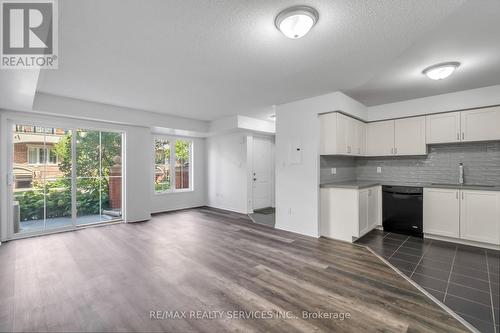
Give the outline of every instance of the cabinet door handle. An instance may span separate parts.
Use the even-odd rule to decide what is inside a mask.
[[[462,140],[466,139],[465,138],[465,135],[463,131],[462,133]]]
[[[464,200],[464,192],[462,192],[462,200]]]
[[[394,148],[391,148],[391,154],[394,154]]]
[[[397,147],[395,147],[394,150],[394,154],[397,154]]]
[[[461,133],[457,132],[457,141],[461,140],[460,139],[460,134]]]
[[[459,195],[457,190],[456,192],[456,197],[457,201],[459,199]]]

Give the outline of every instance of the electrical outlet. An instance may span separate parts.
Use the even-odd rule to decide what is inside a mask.
[[[382,168],[381,167],[377,167],[377,173],[382,173]]]
[[[336,175],[337,171],[336,168],[331,168],[331,173],[332,175]]]

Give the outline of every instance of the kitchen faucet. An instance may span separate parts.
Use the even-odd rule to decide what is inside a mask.
[[[464,183],[464,171],[463,164],[461,161],[459,164],[459,178],[458,183],[461,185],[465,184]]]

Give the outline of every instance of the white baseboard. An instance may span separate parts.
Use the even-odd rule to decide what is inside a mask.
[[[246,210],[243,210],[238,208],[234,208],[225,206],[216,205],[212,204],[207,204],[207,207],[209,207],[217,209],[229,211],[238,213],[247,215],[248,214]]]
[[[439,240],[443,241],[456,243],[478,247],[479,247],[496,250],[500,250],[500,246],[498,245],[487,243],[480,242],[461,239],[459,239],[451,237],[442,236],[429,234],[424,234],[424,238]]]

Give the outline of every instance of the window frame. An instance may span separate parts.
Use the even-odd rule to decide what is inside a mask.
[[[194,192],[193,171],[193,151],[194,141],[192,138],[186,137],[171,136],[155,135],[152,142],[153,156],[153,175],[152,190],[155,195],[159,195],[177,193],[190,192]],[[171,180],[170,183],[170,189],[166,190],[156,190],[155,186],[156,184],[155,180],[156,168],[157,165],[156,160],[156,140],[163,140],[168,141],[170,149],[170,156],[169,160],[170,170],[171,174],[170,175]],[[176,159],[175,142],[179,140],[185,141],[189,142],[189,187],[181,189],[176,189],[176,178],[175,171]]]
[[[27,165],[34,166],[39,166],[43,165],[50,166],[58,165],[59,161],[57,154],[55,155],[56,157],[56,162],[51,164],[50,159],[50,155],[53,151],[53,147],[48,147],[44,145],[36,144],[27,144]],[[30,163],[30,150],[32,149],[36,149],[36,163]],[[40,157],[41,157],[40,150],[44,150],[46,155],[45,156],[46,160],[45,162],[41,162]]]

